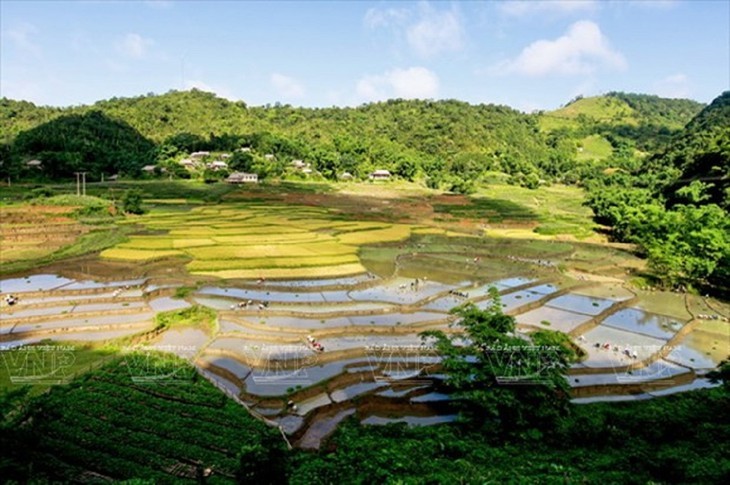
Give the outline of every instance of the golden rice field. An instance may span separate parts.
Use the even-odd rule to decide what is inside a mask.
[[[239,206],[230,204],[213,207],[196,207],[187,212],[163,210],[142,216],[129,222],[142,225],[151,230],[167,231],[158,235],[132,235],[129,240],[101,253],[102,258],[118,260],[147,261],[177,256],[191,259],[186,266],[190,273],[225,278],[272,278],[331,277],[351,275],[365,271],[357,254],[362,245],[397,242],[409,238],[414,230],[429,231],[421,226],[365,221],[345,221],[324,208],[288,206]]]

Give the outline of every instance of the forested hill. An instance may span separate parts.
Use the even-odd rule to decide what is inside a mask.
[[[609,157],[615,153],[628,150],[637,150],[639,155],[656,151],[664,145],[675,135],[682,130],[687,123],[702,110],[703,104],[687,99],[669,99],[651,95],[612,92],[603,96],[589,97],[577,97],[565,106],[555,111],[541,113],[539,117],[541,129],[546,132],[573,138],[586,150],[584,158],[600,159]]]
[[[674,195],[682,192],[682,188],[692,186],[703,190],[704,194],[693,194],[692,197],[705,197],[707,201],[715,203],[730,209],[728,202],[730,198],[730,91],[727,91],[716,99],[688,124],[685,130],[662,151],[654,156],[653,162],[657,167],[669,166],[678,172],[676,180],[668,186],[666,194],[672,202],[682,202]]]
[[[650,265],[663,283],[672,286],[695,285],[727,294],[730,289],[730,180],[730,90],[717,98],[705,108],[678,134],[665,146],[646,159],[628,157],[622,160],[615,160],[616,166],[587,180],[588,202],[599,221],[612,227],[615,239],[637,243],[649,259]]]
[[[505,173],[512,182],[534,187],[542,180],[575,182],[580,178],[581,162],[605,159],[638,149],[647,150],[645,139],[660,133],[667,138],[701,108],[701,104],[685,100],[671,100],[650,96],[613,93],[607,97],[579,99],[553,114],[525,114],[504,106],[469,104],[453,100],[439,101],[394,100],[351,108],[308,109],[281,105],[249,108],[244,102],[231,102],[209,93],[196,90],[127,98],[115,98],[87,106],[60,109],[39,107],[27,102],[0,99],[0,136],[3,177],[63,177],[78,169],[89,170],[93,176],[117,171],[136,176],[145,164],[173,165],[193,150],[232,151],[243,146],[251,146],[254,159],[239,161],[238,168],[255,169],[263,176],[283,176],[291,159],[302,159],[311,164],[316,174],[331,179],[346,171],[363,178],[374,169],[384,168],[405,179],[422,179],[432,186],[462,190],[495,172]],[[32,159],[41,159],[44,169],[29,169],[26,163]],[[103,129],[89,129],[89,119],[105,120]],[[264,164],[260,158],[271,152],[277,159]],[[604,144],[593,154],[590,143]]]

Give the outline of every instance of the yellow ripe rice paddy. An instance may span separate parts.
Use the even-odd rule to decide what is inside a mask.
[[[359,258],[354,254],[348,254],[344,255],[336,255],[305,257],[280,257],[252,258],[229,260],[197,260],[193,261],[186,266],[190,272],[209,271],[217,271],[229,269],[281,268],[291,268],[308,267],[327,266],[359,263]]]
[[[350,275],[363,273],[367,270],[359,263],[330,266],[309,267],[295,268],[273,268],[251,269],[228,270],[216,271],[194,271],[193,274],[212,276],[227,279],[253,279],[262,277],[269,278],[278,278],[282,279],[303,278],[333,277]]]
[[[385,229],[381,229],[365,231],[359,231],[340,234],[337,237],[342,244],[359,245],[389,242],[395,242],[407,239],[411,234],[411,226],[398,224]]]
[[[119,248],[118,247],[105,250],[100,255],[101,257],[109,259],[129,260],[138,261],[150,261],[167,257],[178,256],[185,255],[181,251],[173,250],[143,250]]]
[[[319,243],[301,244],[258,245],[236,246],[221,245],[211,247],[191,248],[185,251],[195,259],[200,260],[212,260],[246,258],[281,257],[305,257],[329,255],[356,254],[356,248],[332,242],[317,242]]]

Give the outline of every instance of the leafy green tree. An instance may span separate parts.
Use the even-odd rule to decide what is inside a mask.
[[[142,214],[145,212],[142,206],[143,199],[142,193],[137,189],[126,190],[121,199],[122,208],[123,212],[133,214]]]
[[[457,324],[458,331],[449,337],[441,331],[428,331],[421,334],[427,341],[433,340],[436,348],[442,357],[442,364],[447,375],[446,383],[460,400],[465,415],[474,425],[500,429],[503,434],[526,433],[536,436],[553,425],[569,409],[568,386],[565,374],[574,352],[563,344],[555,345],[555,336],[545,333],[532,342],[515,336],[515,319],[503,313],[498,291],[491,287],[490,294],[492,304],[483,311],[472,304],[456,308],[452,312],[459,317]]]

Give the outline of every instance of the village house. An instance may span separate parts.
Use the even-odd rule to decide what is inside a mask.
[[[349,172],[344,172],[340,175],[340,179],[343,180],[351,180],[353,179],[353,175]]]
[[[155,171],[156,167],[156,165],[145,165],[141,170],[146,173],[152,173]]]
[[[372,172],[368,177],[372,180],[385,180],[390,179],[391,175],[391,173],[387,170],[383,169],[379,169]]]
[[[187,168],[191,168],[195,166],[196,164],[197,163],[190,159],[184,159],[179,162],[182,166],[183,166]]]
[[[273,160],[275,158],[273,154],[265,154],[264,157],[267,160]]]
[[[211,155],[209,151],[199,151],[197,152],[193,152],[190,156],[190,158],[195,159],[203,158]]]
[[[42,167],[42,163],[41,160],[35,159],[34,160],[30,160],[26,162],[26,166],[30,168],[36,168],[40,169]]]
[[[216,160],[206,165],[206,166],[214,171],[216,171],[226,169],[228,168],[228,164],[225,162],[220,160]]]
[[[254,173],[234,172],[225,180],[229,183],[258,183],[258,175]]]

